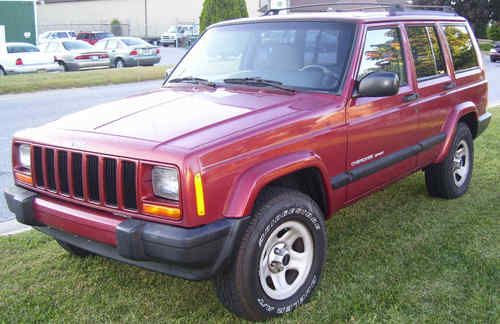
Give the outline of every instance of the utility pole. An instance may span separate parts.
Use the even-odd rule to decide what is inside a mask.
[[[144,13],[145,29],[145,37],[148,37],[148,5],[147,0],[144,0]]]

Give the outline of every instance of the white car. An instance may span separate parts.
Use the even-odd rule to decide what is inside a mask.
[[[60,71],[61,68],[52,55],[40,52],[38,48],[28,43],[6,43],[5,46],[0,46],[0,77],[9,74],[29,73],[43,71]]]
[[[182,25],[172,26],[165,32],[160,35],[160,45],[167,46],[172,45],[176,46],[180,46],[184,45],[187,40],[191,38],[199,36],[199,25],[194,24],[192,25]]]
[[[73,31],[48,31],[46,32],[45,32],[39,36],[39,43],[42,44],[47,42],[51,40],[75,40],[77,36],[75,32]]]

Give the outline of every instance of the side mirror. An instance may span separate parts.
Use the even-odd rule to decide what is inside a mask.
[[[400,80],[398,74],[391,72],[374,72],[367,75],[359,81],[358,88],[358,97],[380,97],[391,96],[396,95],[399,91],[400,84]]]

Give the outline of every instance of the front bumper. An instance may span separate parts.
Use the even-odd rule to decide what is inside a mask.
[[[133,219],[126,219],[102,215],[100,211],[60,202],[50,198],[41,197],[36,193],[14,186],[4,191],[8,207],[16,216],[17,220],[55,238],[99,255],[144,268],[192,280],[202,280],[211,278],[229,261],[248,220],[248,217],[239,219],[225,219],[203,226],[190,229]]]

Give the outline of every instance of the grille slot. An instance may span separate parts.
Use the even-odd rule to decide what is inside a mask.
[[[99,193],[99,159],[97,156],[89,155],[87,158],[87,183],[89,199],[96,202],[100,200]]]
[[[42,148],[40,147],[34,147],[34,160],[35,166],[34,171],[35,169],[35,176],[36,186],[41,187],[45,186],[44,185],[44,178],[43,174],[44,174],[43,170],[42,157]]]
[[[122,161],[122,176],[123,204],[125,208],[135,210],[137,209],[136,194],[136,167],[135,163],[127,161]]]
[[[57,154],[59,181],[60,191],[65,194],[69,194],[69,189],[68,168],[68,163],[67,152],[63,151],[58,151]]]
[[[82,154],[78,153],[73,153],[72,156],[72,172],[73,186],[73,190],[74,196],[79,198],[83,198],[83,186],[82,165]]]
[[[56,190],[55,172],[54,157],[54,150],[50,149],[46,149],[45,152],[45,165],[46,173],[47,187],[51,190]]]
[[[117,205],[117,176],[116,172],[117,164],[116,160],[107,158],[104,158],[104,176],[106,204],[108,205],[115,206]]]

